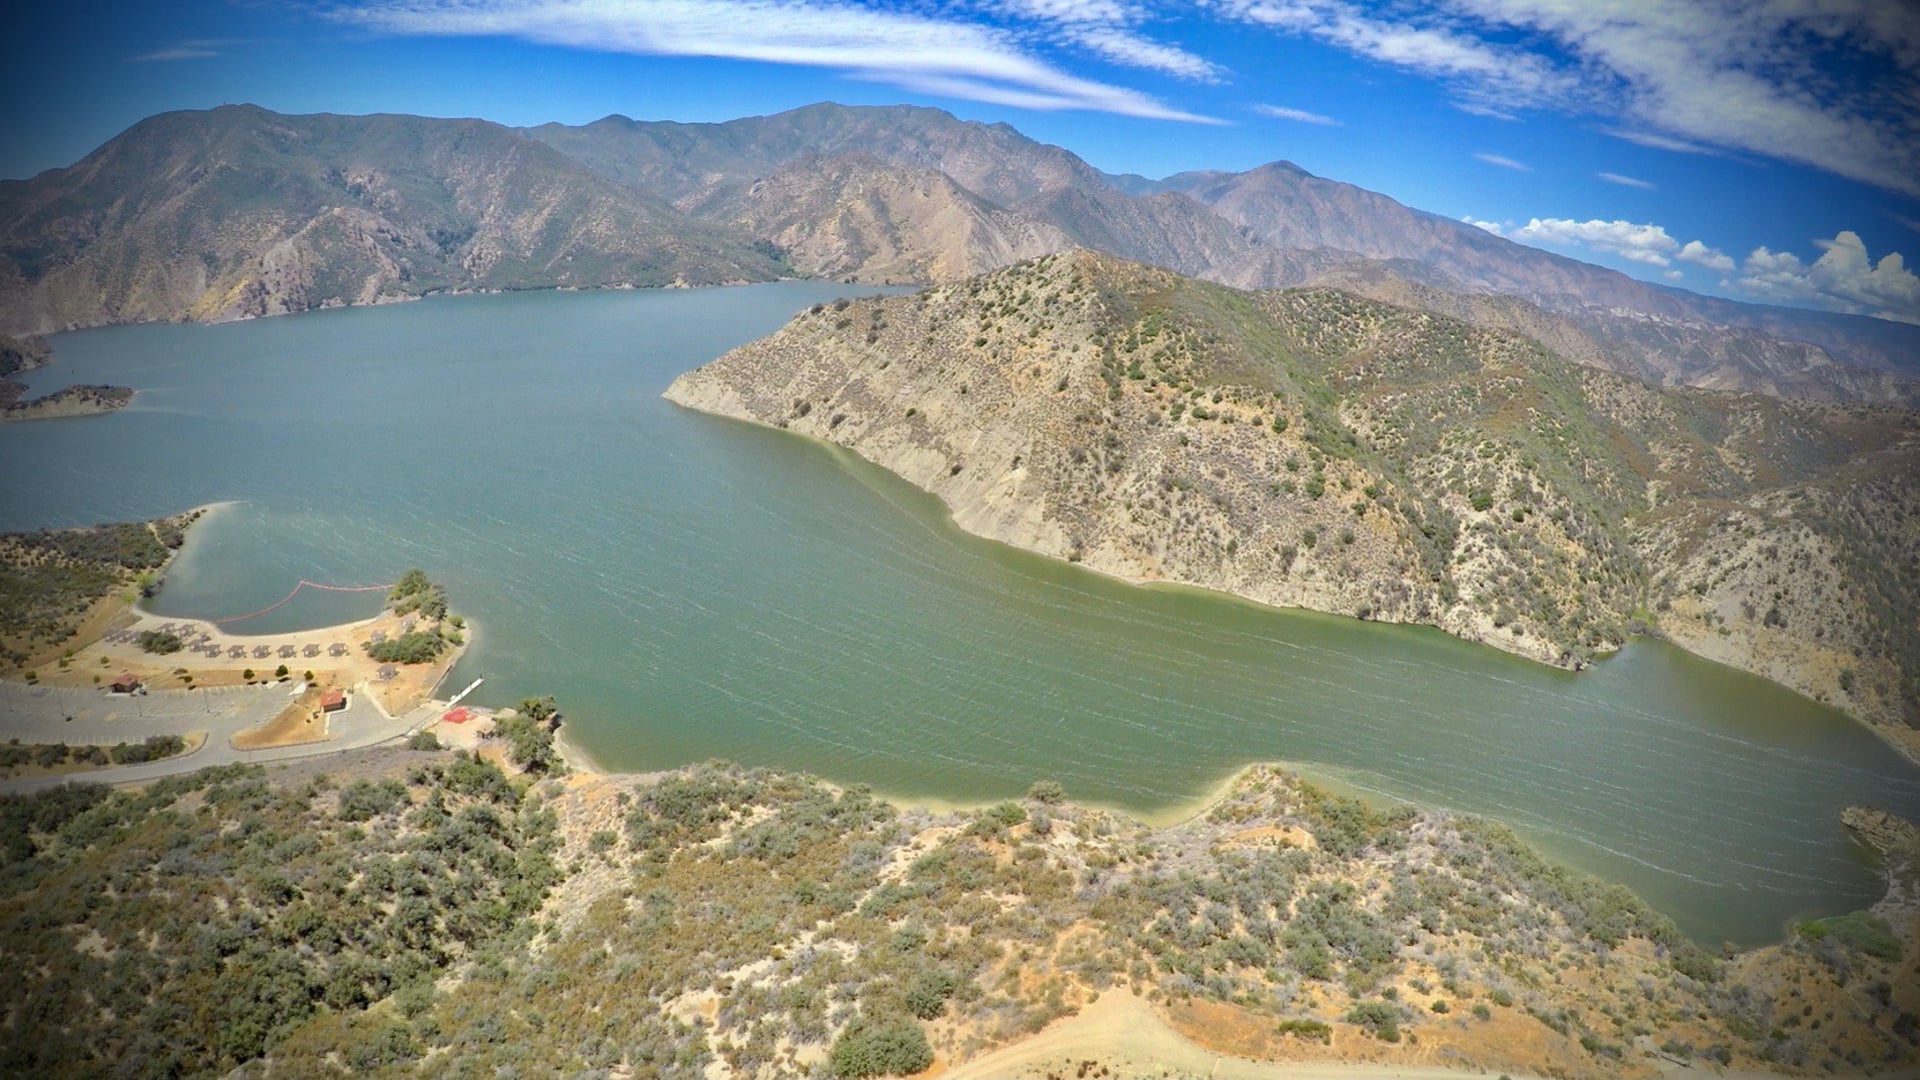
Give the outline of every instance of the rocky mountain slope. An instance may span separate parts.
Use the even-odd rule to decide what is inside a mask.
[[[1691,318],[1592,308],[1562,313],[1510,294],[1477,292],[1432,267],[1404,259],[1344,261],[1306,277],[1302,284],[1335,287],[1385,302],[1428,310],[1482,326],[1513,331],[1538,340],[1568,360],[1633,376],[1658,385],[1755,392],[1773,396],[1835,401],[1876,401],[1920,406],[1920,379],[1883,368],[1840,363],[1818,345],[1747,328]]]
[[[612,184],[541,143],[489,122],[394,116],[284,116],[246,105],[156,116],[137,125],[70,168],[0,185],[0,328],[35,332],[100,323],[181,318],[213,320],[401,298],[438,290],[570,286],[650,286],[769,279],[786,271],[744,238],[699,223],[629,188]]]
[[[1190,172],[1158,181],[1104,174],[1061,148],[1029,140],[1007,125],[961,121],[940,110],[907,106],[867,108],[822,103],[776,115],[709,124],[634,121],[617,115],[579,127],[544,125],[528,132],[588,165],[606,178],[663,197],[694,214],[801,158],[857,152],[903,170],[938,171],[986,202],[1053,226],[1074,244],[1237,287],[1301,285],[1314,272],[1342,264],[1392,261],[1402,274],[1466,294],[1512,294],[1563,315],[1605,327],[1619,349],[1646,349],[1644,363],[1675,383],[1792,392],[1778,381],[1790,373],[1822,393],[1857,398],[1880,389],[1870,378],[1851,385],[1832,369],[1843,365],[1920,374],[1920,330],[1883,320],[1725,301],[1641,282],[1620,273],[1516,243],[1455,220],[1409,208],[1384,195],[1313,175],[1284,160],[1240,173]],[[1744,327],[1738,343],[1715,343],[1712,331]],[[1718,359],[1683,354],[1718,351]]]
[[[1249,294],[1086,252],[1051,256],[919,295],[816,306],[776,333],[679,377],[666,396],[687,406],[791,429],[848,447],[943,498],[964,529],[1133,580],[1170,580],[1218,588],[1260,601],[1375,619],[1424,623],[1549,663],[1577,666],[1642,627],[1849,709],[1914,750],[1920,698],[1920,416],[1910,411],[1665,389],[1563,359],[1529,337],[1322,288]]]
[[[1138,994],[1221,1052],[1268,1059],[1429,1064],[1575,1079],[1646,1075],[1661,1062],[1825,1072],[1913,1064],[1920,996],[1912,915],[1894,906],[1804,925],[1786,943],[1721,960],[1625,891],[1549,864],[1497,824],[1411,808],[1377,811],[1263,766],[1248,770],[1203,815],[1165,830],[1066,802],[1058,785],[1036,783],[1027,799],[935,817],[794,774],[709,766],[644,777],[513,777],[483,758],[418,748],[369,751],[261,771],[234,767],[167,779],[140,791],[77,787],[0,800],[0,938],[18,973],[0,989],[0,1064],[11,1075],[327,1076],[612,1075],[725,1078],[902,1075],[961,1063],[1027,1036],[1105,993]],[[1081,1075],[1115,1076],[1096,1060]]]
[[[1073,245],[1058,228],[1014,210],[1002,209],[965,189],[938,170],[901,168],[864,154],[847,153],[830,157],[802,156],[746,186],[712,198],[703,208],[707,217],[774,245],[791,263],[823,276],[892,283],[959,279]]]

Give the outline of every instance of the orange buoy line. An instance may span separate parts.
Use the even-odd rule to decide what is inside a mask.
[[[305,587],[334,592],[362,592],[387,590],[392,588],[392,583],[375,585],[349,586],[324,584],[301,579],[287,595],[275,603],[256,611],[244,614],[205,620],[215,624],[223,624],[247,620],[267,613],[289,602]]]

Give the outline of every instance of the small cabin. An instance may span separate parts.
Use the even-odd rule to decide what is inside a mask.
[[[136,676],[130,673],[123,673],[117,676],[111,685],[112,692],[122,694],[130,694],[137,693],[141,688],[142,684]]]
[[[377,678],[383,682],[393,680],[398,674],[398,669],[394,664],[388,663],[380,666],[377,670]]]
[[[325,692],[321,698],[320,705],[323,713],[335,712],[344,710],[347,705],[347,697],[342,691],[336,690]]]

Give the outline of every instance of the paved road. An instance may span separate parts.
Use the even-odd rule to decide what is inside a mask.
[[[0,679],[0,740],[17,738],[24,743],[110,744],[142,740],[151,735],[206,731],[209,736],[198,751],[153,762],[72,773],[0,779],[0,792],[30,792],[72,781],[118,784],[145,782],[165,776],[234,763],[260,763],[356,749],[398,739],[438,716],[438,706],[426,705],[391,719],[380,711],[369,694],[353,693],[351,707],[328,718],[333,738],[325,742],[261,750],[238,750],[229,741],[234,734],[272,719],[291,702],[290,685],[170,690],[132,697],[105,694],[101,690],[30,686]]]

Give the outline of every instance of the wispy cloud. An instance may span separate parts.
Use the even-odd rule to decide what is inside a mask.
[[[1694,142],[1652,132],[1614,127],[1602,128],[1605,134],[1646,147],[1680,153],[1711,156],[1718,156],[1718,151]]]
[[[1312,124],[1337,126],[1342,123],[1333,117],[1318,113],[1289,107],[1266,104],[1255,104],[1250,107],[1252,111],[1269,117]]]
[[[175,43],[149,52],[128,57],[130,62],[164,62],[211,58],[230,48],[255,43],[247,39],[196,39]]]
[[[1524,172],[1533,172],[1532,167],[1526,164],[1506,156],[1484,152],[1476,152],[1471,156],[1483,162],[1507,169]]]
[[[1364,56],[1439,80],[1467,105],[1509,113],[1532,110],[1600,116],[1610,135],[1675,152],[1745,151],[1811,166],[1909,195],[1920,189],[1920,5],[1862,0],[1701,0],[1664,4],[1616,0],[1403,0],[1379,7],[1348,0],[1217,0],[1217,9],[1242,21],[1327,42]]]
[[[1648,181],[1616,173],[1603,171],[1597,174],[1600,179],[1613,184],[1646,190],[1656,189],[1657,185]]]
[[[1044,33],[1032,36],[1072,45],[1112,63],[1156,71],[1186,79],[1206,82],[1217,81],[1222,73],[1217,65],[1180,47],[1146,36],[1140,29],[1150,12],[1136,0],[976,0],[987,12],[1002,19],[1037,23]]]
[[[643,5],[595,0],[367,0],[330,9],[339,20],[394,34],[513,37],[537,43],[628,54],[722,58],[821,68],[928,93],[1032,109],[1075,109],[1208,124],[1222,121],[1177,108],[1143,92],[1073,75],[1037,57],[1018,28],[968,20],[947,7],[912,4],[879,6],[843,0],[655,0]],[[1213,65],[1174,47],[1159,45],[1129,30],[1129,10],[1121,5],[1063,0],[995,4],[1005,15],[1026,17],[1030,22],[1069,28],[1068,39],[1109,60],[1199,78],[1212,77]]]

